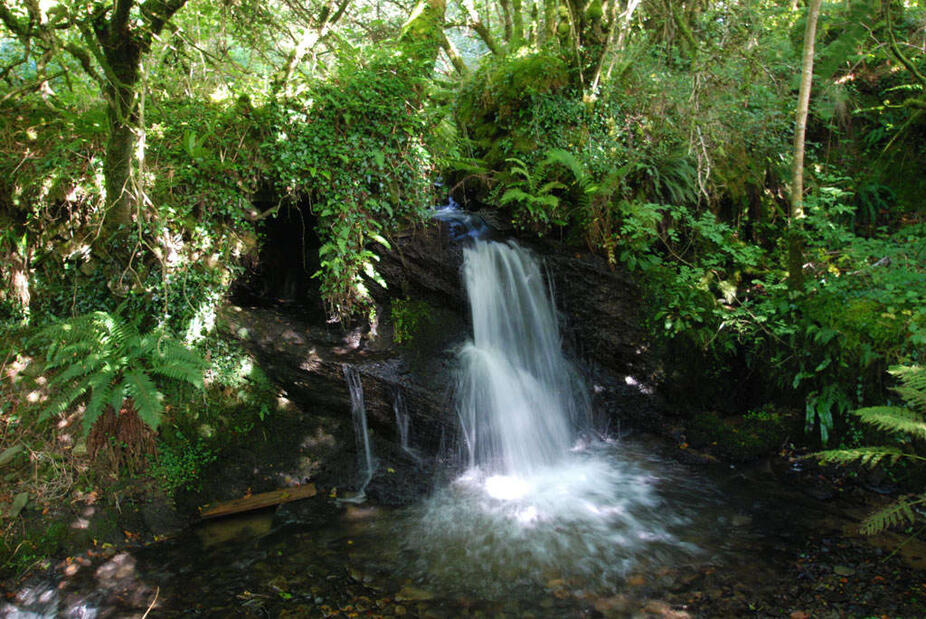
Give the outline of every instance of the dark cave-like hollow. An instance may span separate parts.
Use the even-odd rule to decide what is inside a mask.
[[[264,220],[260,229],[260,249],[257,257],[233,285],[231,299],[233,303],[247,306],[288,308],[308,318],[324,318],[325,312],[318,279],[312,277],[320,268],[318,250],[321,244],[316,232],[317,218],[306,204],[281,207],[275,215]]]

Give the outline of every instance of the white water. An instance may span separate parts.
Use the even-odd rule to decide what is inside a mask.
[[[359,462],[358,467],[361,474],[361,483],[356,498],[360,499],[364,498],[364,492],[372,478],[375,470],[375,463],[370,442],[361,378],[358,370],[351,366],[344,364],[342,368],[348,387],[351,401],[351,409]]]
[[[410,446],[409,437],[410,418],[401,389],[397,387],[393,404],[397,430],[399,435],[401,449],[416,462],[421,463],[421,459],[417,451]]]
[[[555,309],[537,261],[527,252],[516,245],[478,241],[464,251],[464,279],[472,313],[473,339],[461,351],[462,371],[459,389],[459,414],[470,466],[503,475],[530,475],[563,459],[574,444],[580,424],[587,422],[589,407],[587,396],[572,367],[563,356]]]
[[[406,548],[416,553],[427,580],[450,589],[501,594],[510,586],[559,578],[576,579],[592,587],[609,587],[641,562],[660,563],[688,556],[695,548],[678,540],[675,533],[687,525],[688,517],[667,508],[657,489],[662,480],[641,453],[626,458],[619,442],[591,439],[589,398],[577,373],[563,355],[555,308],[537,260],[518,245],[477,241],[464,252],[464,278],[473,318],[473,338],[459,353],[462,367],[458,388],[458,411],[469,468],[451,486],[435,493],[418,511],[418,524],[407,533]]]

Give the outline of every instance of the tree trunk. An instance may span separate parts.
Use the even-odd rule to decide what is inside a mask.
[[[557,16],[558,2],[555,0],[543,0],[543,33],[540,38],[541,44],[551,39],[555,36],[557,24]]]
[[[525,42],[524,35],[524,30],[521,0],[512,0],[511,4],[512,14],[512,36],[509,49],[516,50],[522,46]]]
[[[802,221],[805,217],[803,202],[803,176],[806,129],[813,72],[815,36],[821,0],[809,0],[802,58],[802,70],[795,126],[790,218],[789,229],[788,285],[791,290],[799,290],[803,284],[803,242],[801,233]]]
[[[432,68],[445,39],[443,30],[445,9],[446,5],[444,0],[420,0],[403,27],[398,43],[408,57],[423,62]]]
[[[137,202],[137,196],[135,184],[138,153],[140,149],[139,136],[142,130],[138,125],[136,118],[121,119],[115,110],[108,109],[109,135],[104,162],[104,172],[107,208],[106,219],[106,228],[111,234],[129,225]]]

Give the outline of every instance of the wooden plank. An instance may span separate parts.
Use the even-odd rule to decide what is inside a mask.
[[[311,497],[316,495],[316,488],[312,482],[304,485],[251,495],[225,502],[207,505],[200,508],[200,518],[205,519],[215,518],[259,509]]]

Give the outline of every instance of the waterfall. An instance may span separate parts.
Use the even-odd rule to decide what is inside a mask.
[[[395,396],[393,403],[393,408],[395,416],[397,430],[399,435],[401,449],[415,461],[420,464],[421,459],[417,452],[409,446],[409,431],[410,417],[402,393],[401,388],[396,387]]]
[[[515,244],[476,240],[464,252],[464,281],[472,314],[473,338],[461,348],[456,404],[469,467],[448,486],[437,490],[416,512],[415,523],[403,536],[403,545],[427,571],[416,578],[436,580],[465,596],[478,589],[500,597],[510,588],[529,581],[540,584],[561,578],[610,587],[642,561],[677,561],[697,550],[693,545],[680,543],[674,532],[687,526],[688,516],[667,507],[658,490],[660,482],[647,461],[648,453],[635,453],[630,447],[591,433],[591,405],[582,381],[564,355],[551,290],[534,255]]]
[[[355,434],[356,445],[358,454],[358,467],[363,481],[358,491],[358,497],[362,497],[367,486],[372,479],[375,468],[375,463],[370,442],[364,400],[362,383],[359,371],[354,367],[344,364],[342,367],[344,376],[347,383],[350,395],[352,416]]]
[[[473,339],[464,346],[460,354],[462,367],[458,387],[460,421],[470,466],[504,475],[529,475],[562,459],[575,442],[578,429],[589,417],[589,401],[580,379],[564,356],[551,292],[533,255],[513,242],[503,243],[477,241],[464,251],[464,281],[472,314]]]

